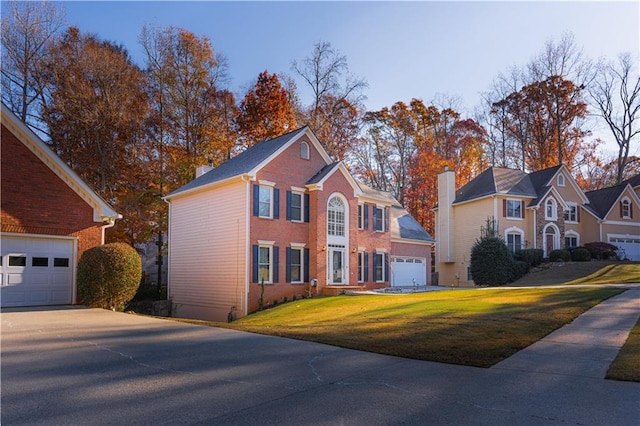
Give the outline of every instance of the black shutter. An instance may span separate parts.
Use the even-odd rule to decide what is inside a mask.
[[[273,195],[274,201],[273,199],[274,206],[274,210],[273,215],[274,219],[279,219],[279,210],[280,206],[279,197],[280,190],[274,187],[273,191]]]
[[[304,248],[304,276],[303,281],[305,282],[309,282],[309,266],[310,262],[309,260],[310,252],[309,248]]]
[[[368,205],[366,204],[364,204],[364,229],[366,230],[368,229],[369,221],[369,212]]]
[[[279,247],[277,246],[273,246],[273,278],[272,282],[274,283],[278,283],[279,281]]]
[[[255,184],[253,186],[253,215],[255,216],[259,216],[259,185]]]
[[[258,266],[259,246],[257,245],[253,245],[252,248],[253,255],[252,264],[252,282],[254,283],[258,283]]]
[[[304,222],[308,223],[309,221],[309,217],[310,205],[309,207],[310,198],[309,194],[304,194]]]
[[[291,282],[291,249],[290,247],[286,247],[286,282],[289,283]]]
[[[292,197],[292,193],[291,191],[287,191],[286,194],[286,220],[291,220],[291,207]]]

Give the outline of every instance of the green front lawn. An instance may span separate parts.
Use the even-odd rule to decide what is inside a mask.
[[[593,273],[583,277],[566,282],[567,285],[584,284],[609,284],[632,283],[640,283],[640,263],[618,263],[606,265]]]
[[[602,301],[623,291],[609,288],[575,288],[523,289],[446,290],[406,295],[378,295],[323,297],[295,301],[245,317],[231,324],[217,325],[240,330],[318,342],[353,349],[424,360],[483,367],[489,367],[542,338]]]

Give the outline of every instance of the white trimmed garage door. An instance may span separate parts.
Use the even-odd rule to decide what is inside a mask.
[[[68,239],[13,236],[2,235],[0,239],[0,251],[1,255],[0,272],[0,306],[5,307],[36,306],[69,304],[73,303],[73,291],[74,239]]]
[[[619,249],[624,251],[624,254],[628,260],[636,261],[640,261],[640,236],[618,236],[614,237],[609,237],[609,243],[614,245],[618,247]]]
[[[391,287],[412,286],[426,286],[426,259],[422,258],[404,257],[393,257],[391,264]]]

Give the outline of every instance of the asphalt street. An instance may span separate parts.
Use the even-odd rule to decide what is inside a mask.
[[[333,347],[326,345],[182,323],[102,310],[76,307],[34,309],[6,309],[1,314],[1,425],[176,424],[232,425],[548,425],[640,425],[640,384],[606,380],[599,374],[537,370],[534,363],[518,362],[486,369],[412,360]]]

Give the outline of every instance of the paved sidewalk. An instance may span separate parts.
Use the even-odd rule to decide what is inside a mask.
[[[640,316],[640,288],[635,287],[605,301],[584,313],[572,322],[553,332],[544,338],[492,367],[494,369],[502,369],[593,378],[604,378],[610,365],[625,342],[631,330]]]

